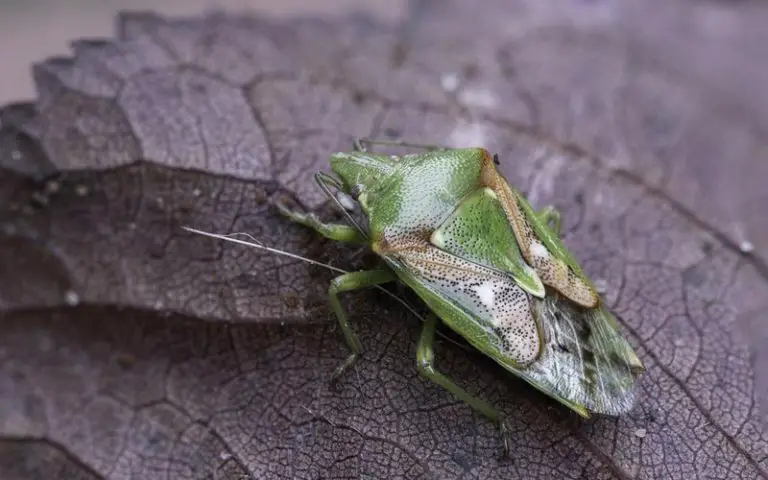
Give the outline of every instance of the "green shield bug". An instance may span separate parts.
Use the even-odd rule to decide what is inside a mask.
[[[433,343],[438,319],[500,365],[584,417],[596,414],[619,415],[630,410],[634,402],[633,384],[645,368],[627,341],[620,335],[618,323],[602,303],[596,289],[560,239],[560,214],[550,206],[537,212],[519,192],[511,186],[497,170],[498,158],[482,148],[453,149],[428,145],[358,139],[352,152],[332,154],[330,162],[334,177],[320,172],[315,176],[323,191],[344,209],[353,225],[322,223],[315,215],[294,212],[279,203],[280,212],[332,240],[367,245],[383,260],[383,268],[343,273],[332,281],[327,294],[351,353],[332,375],[334,384],[358,359],[364,350],[339,299],[339,293],[399,280],[413,290],[430,308],[417,347],[417,369],[422,376],[440,385],[479,412],[500,425],[508,451],[504,422],[498,409],[470,394],[434,367]],[[369,152],[367,147],[375,144],[394,145],[419,149],[418,153],[393,155]],[[347,212],[358,204],[365,222],[359,223]]]

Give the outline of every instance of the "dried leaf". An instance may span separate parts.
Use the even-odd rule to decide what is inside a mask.
[[[703,63],[766,77],[760,53],[742,47],[768,8],[707,2],[622,2],[497,2],[478,8],[465,1],[413,2],[409,18],[396,30],[359,15],[340,20],[297,19],[286,23],[220,15],[178,21],[141,13],[120,16],[117,39],[76,41],[72,59],[51,59],[35,66],[38,102],[8,106],[0,112],[0,306],[4,331],[0,338],[0,477],[15,478],[768,478],[768,447],[765,425],[768,284],[764,144],[760,123],[768,108],[742,101],[733,76],[701,70]],[[414,363],[419,320],[377,291],[345,296],[367,354],[336,393],[326,380],[347,352],[324,299],[330,275],[317,267],[183,232],[182,224],[217,232],[247,231],[267,244],[354,269],[355,250],[325,242],[278,216],[270,201],[283,196],[331,216],[310,178],[332,151],[347,149],[359,135],[405,137],[426,142],[484,146],[500,154],[503,172],[539,206],[553,203],[564,212],[566,242],[604,292],[649,370],[640,383],[638,406],[627,416],[583,422],[478,354],[443,341],[437,347],[438,367],[503,410],[512,425],[512,460],[499,461],[500,439],[494,426],[443,391],[418,377]],[[749,237],[757,251],[748,257],[739,251],[740,235]]]

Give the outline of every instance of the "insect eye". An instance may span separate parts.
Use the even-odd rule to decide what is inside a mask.
[[[337,202],[341,207],[347,211],[354,211],[355,207],[355,200],[349,195],[339,190],[336,195]]]
[[[496,166],[500,165],[499,156],[497,153],[493,155],[493,161]]]
[[[349,194],[353,197],[352,198],[356,200],[357,200],[362,192],[362,187],[360,184],[356,184],[351,187]]]

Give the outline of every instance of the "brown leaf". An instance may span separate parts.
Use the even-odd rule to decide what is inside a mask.
[[[0,477],[13,478],[768,478],[764,396],[768,391],[766,226],[764,100],[745,102],[733,69],[765,79],[761,50],[750,48],[768,8],[751,4],[637,2],[494,2],[481,8],[466,2],[413,2],[409,18],[396,30],[359,15],[340,20],[301,19],[285,23],[219,15],[179,21],[143,14],[121,15],[116,41],[76,41],[73,59],[52,59],[35,66],[38,102],[8,106],[0,112],[0,304],[4,332],[0,337]],[[438,368],[503,410],[512,425],[512,460],[499,460],[499,436],[494,426],[441,389],[419,378],[414,363],[419,321],[381,293],[364,291],[344,297],[367,354],[335,393],[326,380],[347,352],[324,297],[331,275],[315,266],[183,232],[182,224],[217,232],[248,231],[262,242],[350,269],[357,263],[355,250],[326,242],[277,216],[271,200],[285,196],[329,219],[333,214],[310,180],[332,151],[349,149],[353,136],[390,136],[454,145],[482,145],[500,154],[503,172],[539,207],[552,202],[565,213],[566,242],[600,285],[647,368],[635,411],[622,417],[581,421],[478,354],[441,340],[437,347]],[[748,237],[758,249],[754,255],[742,255],[738,245]]]

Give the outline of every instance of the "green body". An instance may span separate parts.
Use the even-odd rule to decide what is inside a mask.
[[[591,413],[620,414],[632,408],[634,381],[644,367],[619,331],[616,321],[600,302],[597,292],[559,238],[559,215],[550,207],[539,213],[496,171],[494,160],[485,149],[443,149],[425,146],[427,152],[398,156],[370,153],[359,144],[355,152],[333,154],[330,167],[340,180],[320,176],[321,185],[330,182],[357,201],[368,224],[363,226],[325,225],[312,216],[282,210],[293,219],[337,240],[365,243],[384,260],[389,269],[341,275],[328,292],[353,355],[336,371],[335,380],[362,354],[362,347],[350,327],[336,295],[340,292],[398,279],[413,289],[439,319],[499,364],[584,416]],[[440,384],[491,418],[500,421],[500,415],[489,405],[471,396],[432,367],[432,342],[436,319],[429,317],[418,348],[420,373]]]

